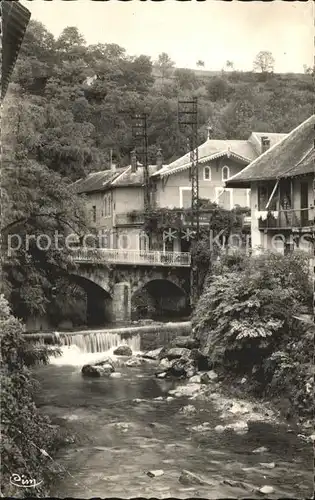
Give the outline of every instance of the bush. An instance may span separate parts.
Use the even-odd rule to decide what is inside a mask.
[[[33,394],[37,387],[27,368],[37,363],[47,363],[49,355],[53,353],[57,355],[58,351],[53,351],[43,346],[38,347],[28,344],[22,336],[24,329],[20,321],[12,316],[7,303],[4,298],[0,295],[0,330],[2,334],[1,349],[1,417],[2,434],[1,447],[1,474],[2,480],[1,493],[6,496],[12,496],[16,494],[16,488],[10,485],[10,477],[13,473],[44,481],[38,488],[24,491],[24,495],[44,496],[48,493],[47,482],[54,472],[54,466],[46,455],[54,449],[60,438],[58,431],[55,426],[52,426],[48,418],[39,412],[34,402]]]
[[[228,374],[249,375],[253,379],[256,394],[268,393],[274,396],[287,394],[300,415],[310,415],[310,399],[311,361],[310,356],[312,335],[296,316],[311,310],[312,300],[312,289],[308,261],[304,254],[296,252],[287,256],[272,253],[250,258],[240,254],[223,256],[220,262],[213,266],[211,275],[207,277],[205,288],[194,313],[193,322],[194,335],[199,339],[203,350],[212,365]]]
[[[197,306],[193,320],[193,325],[196,336],[200,339],[212,363],[223,363],[227,366],[231,366],[236,370],[246,372],[263,359],[268,353],[272,352],[292,327],[293,315],[302,313],[311,302],[312,290],[306,264],[300,255],[291,255],[287,257],[272,254],[268,254],[253,258],[248,258],[235,255],[224,258],[214,269],[213,273]]]

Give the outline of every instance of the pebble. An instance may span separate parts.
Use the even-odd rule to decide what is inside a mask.
[[[270,462],[272,463],[260,463],[261,466],[265,468],[271,469],[275,468],[276,465],[275,462]]]
[[[261,447],[260,447],[252,451],[254,452],[251,453],[262,453],[270,451],[268,450],[269,449],[263,446]]]
[[[151,478],[162,476],[164,473],[164,471],[162,470],[151,470],[153,471],[148,471],[146,474]]]
[[[225,431],[225,427],[221,425],[218,425],[214,428],[215,432],[219,433],[223,433]]]
[[[271,486],[266,485],[262,487],[257,490],[263,494],[267,494],[265,495],[272,494],[274,492],[274,488]]]

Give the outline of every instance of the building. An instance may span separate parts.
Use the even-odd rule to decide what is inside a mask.
[[[252,248],[257,251],[264,249],[284,252],[296,248],[313,251],[313,236],[315,211],[314,210],[314,180],[315,168],[314,137],[315,115],[313,115],[276,144],[272,146],[243,170],[234,176],[226,182],[227,188],[237,190],[251,189],[251,228]]]
[[[110,231],[110,240],[107,237],[105,246],[112,248],[126,248],[138,251],[158,250],[164,252],[189,252],[190,242],[179,233],[164,239],[148,239],[143,233],[144,215],[144,167],[132,156],[131,165],[123,169],[114,169],[90,174],[87,178],[77,181],[74,185],[77,193],[86,196],[88,209],[91,214],[93,224],[98,232]],[[283,134],[272,134],[252,132],[248,140],[214,140],[208,135],[207,140],[198,148],[199,158],[199,197],[214,202],[229,210],[237,206],[250,208],[250,188],[241,189],[225,188],[225,181],[241,171],[263,152],[270,144],[274,145],[287,135]],[[151,193],[151,208],[156,212],[171,209],[178,213],[191,207],[190,152],[168,165],[163,165],[162,153],[158,151],[156,165],[149,165]]]

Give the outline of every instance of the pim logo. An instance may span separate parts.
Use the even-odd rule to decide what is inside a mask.
[[[25,475],[13,474],[10,478],[10,483],[15,486],[17,487],[26,488],[34,488],[39,486],[43,481],[37,482],[36,483],[36,479],[27,478]]]

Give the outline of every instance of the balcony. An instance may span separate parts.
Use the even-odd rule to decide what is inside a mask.
[[[145,221],[144,213],[139,211],[140,212],[124,213],[115,214],[114,221],[114,225],[117,226],[132,226],[143,225]]]
[[[151,251],[147,251],[112,249],[91,249],[77,249],[73,251],[72,257],[75,262],[97,263],[101,263],[133,265],[142,265],[178,267],[190,267],[191,263],[191,256],[189,252],[171,252]]]
[[[170,214],[172,214],[172,221],[173,223],[176,219],[178,224],[184,227],[188,227],[192,225],[192,217],[190,209],[155,209],[152,214],[152,218],[159,218],[161,224],[167,225],[171,224],[170,219]],[[145,215],[143,211],[132,211],[134,212],[116,214],[114,225],[119,226],[137,226],[145,224]],[[200,226],[208,226],[212,217],[213,210],[207,209],[200,209],[199,214],[199,222]],[[245,227],[250,226],[250,215],[249,217],[243,214],[243,224]]]
[[[307,232],[311,231],[314,225],[314,209],[310,208],[306,208],[304,209],[294,209],[282,210],[278,212],[270,212],[265,219],[260,218],[258,219],[259,223],[259,230],[286,230]]]

